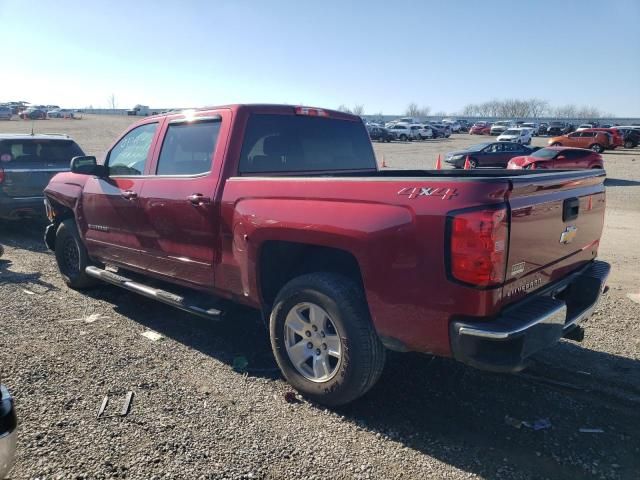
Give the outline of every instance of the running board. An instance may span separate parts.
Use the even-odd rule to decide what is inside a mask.
[[[128,278],[112,272],[92,266],[90,266],[85,269],[86,274],[92,277],[150,298],[202,317],[215,320],[220,320],[223,312],[215,308],[202,307],[190,301],[186,297],[164,290],[152,287],[132,280]]]

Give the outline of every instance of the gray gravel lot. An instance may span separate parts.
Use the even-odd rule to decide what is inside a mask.
[[[242,308],[229,314],[224,322],[212,323],[108,285],[81,294],[64,287],[53,258],[41,241],[43,225],[37,222],[0,223],[0,242],[8,247],[0,263],[0,372],[17,399],[20,418],[19,452],[12,479],[131,478],[318,478],[558,479],[571,478],[637,479],[640,471],[640,306],[627,296],[640,291],[640,259],[636,245],[640,236],[640,149],[605,154],[608,177],[608,209],[600,257],[612,263],[611,289],[587,324],[584,343],[564,342],[542,353],[522,376],[483,373],[446,359],[410,354],[391,354],[381,381],[370,393],[350,406],[331,411],[302,401],[287,404],[283,395],[291,390],[276,371],[266,331],[256,313]],[[479,141],[462,134],[446,141],[375,145],[377,155],[393,168],[429,168],[437,154]],[[90,154],[105,149],[131,119],[88,116],[79,121],[46,121],[47,130],[69,131]],[[549,419],[552,428],[535,431],[504,417],[530,421]],[[128,416],[118,416],[127,391],[136,393]],[[249,370],[242,374],[232,369],[235,357],[246,356]],[[103,418],[95,418],[105,394],[111,399]],[[156,343],[140,335],[150,329],[165,336]],[[13,122],[2,130],[24,128],[25,122]],[[602,433],[581,433],[580,428],[600,428]]]

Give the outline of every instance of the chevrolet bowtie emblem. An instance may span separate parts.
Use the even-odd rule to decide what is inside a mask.
[[[562,233],[560,239],[560,243],[564,244],[568,244],[572,242],[576,236],[577,234],[577,227],[573,226],[567,226],[563,232]]]

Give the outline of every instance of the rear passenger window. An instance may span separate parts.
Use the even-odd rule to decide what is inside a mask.
[[[206,173],[210,171],[212,160],[220,129],[221,121],[200,121],[202,122],[170,124],[163,142],[156,173],[158,175],[194,175]]]

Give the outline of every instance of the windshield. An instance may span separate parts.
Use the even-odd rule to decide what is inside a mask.
[[[520,131],[519,130],[515,130],[511,129],[510,130],[506,130],[503,134],[504,135],[511,135],[518,136],[520,135]]]
[[[531,154],[530,156],[537,158],[543,159],[547,160],[552,159],[559,153],[557,150],[553,150],[544,148],[539,150],[538,150]]]
[[[291,172],[353,170],[376,170],[376,161],[368,135],[362,123],[353,121],[298,115],[254,114],[249,119],[246,129],[240,160],[239,173]]]
[[[509,126],[510,124],[510,122],[504,121],[500,121],[493,124],[496,126]]]
[[[535,128],[535,125],[532,123],[524,123],[523,126],[526,127],[531,128]]]

